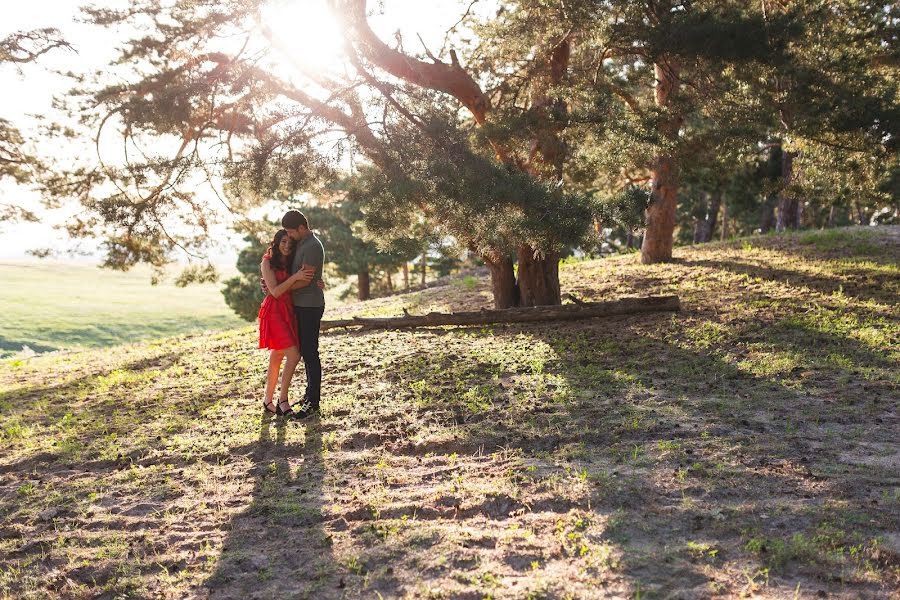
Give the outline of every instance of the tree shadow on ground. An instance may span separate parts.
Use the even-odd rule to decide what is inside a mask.
[[[201,377],[200,357],[181,348],[116,362],[115,355],[106,363],[83,365],[74,377],[66,377],[66,369],[50,372],[66,379],[58,383],[19,386],[2,393],[4,435],[11,438],[0,452],[0,509],[5,525],[0,541],[0,591],[19,598],[38,588],[51,596],[80,597],[90,594],[100,597],[138,596],[146,592],[145,581],[156,577],[173,578],[185,573],[187,558],[205,546],[195,541],[196,527],[205,527],[202,504],[181,505],[185,490],[194,491],[199,485],[195,475],[204,476],[219,459],[213,435],[196,441],[200,453],[191,450],[188,430],[213,424],[209,412],[222,402],[231,400],[230,389],[215,371]],[[186,383],[184,373],[193,374]]]
[[[28,340],[0,337],[0,357],[7,355],[13,356],[24,351],[26,347],[35,353],[51,352],[59,349],[59,346],[54,346]]]
[[[515,326],[442,333],[441,354],[400,356],[385,365],[398,396],[366,413],[349,412],[350,424],[334,444],[339,448],[371,453],[372,458],[405,469],[407,482],[373,481],[359,496],[374,499],[345,515],[356,538],[352,542],[371,582],[379,582],[378,564],[403,564],[422,574],[424,585],[460,584],[453,597],[480,597],[494,589],[492,580],[516,581],[569,566],[581,579],[567,587],[556,578],[547,593],[599,595],[643,588],[644,594],[680,590],[686,595],[750,592],[772,568],[769,583],[786,589],[851,585],[862,594],[884,591],[864,576],[863,554],[875,552],[876,540],[900,525],[895,512],[877,500],[892,490],[890,473],[844,462],[843,453],[875,441],[891,444],[897,402],[880,402],[861,410],[847,410],[839,397],[810,396],[793,371],[757,374],[752,361],[743,365],[725,355],[690,348],[665,332],[667,316],[527,328]],[[828,362],[824,390],[832,380],[853,376],[860,362],[872,360],[883,366],[885,359],[855,341],[815,332],[815,343],[843,349],[848,362]],[[540,365],[508,350],[527,340],[553,349]],[[555,543],[548,547],[507,533],[530,530]],[[883,551],[882,578],[896,559]],[[724,576],[710,578],[710,565],[725,566]],[[431,494],[414,490],[427,481]],[[478,476],[485,480],[484,488],[473,487]],[[857,548],[858,558],[849,558],[850,547]]]
[[[71,438],[72,443],[54,443],[51,449],[34,452],[17,452],[21,457],[11,461],[2,461],[4,452],[0,452],[0,474],[13,473],[24,475],[31,471],[45,470],[54,463],[63,463],[69,466],[76,465],[85,471],[109,469],[122,460],[134,461],[144,454],[144,450],[96,459],[84,458],[92,454],[85,442],[105,437],[111,439],[113,434],[125,438],[134,431],[135,419],[145,422],[161,417],[169,408],[165,402],[123,403],[121,397],[110,393],[96,393],[97,388],[112,387],[104,381],[114,372],[128,373],[131,381],[141,378],[145,372],[167,369],[178,361],[177,353],[165,352],[151,357],[145,357],[122,364],[115,364],[92,373],[59,383],[15,388],[0,393],[0,399],[4,420],[28,431],[38,428],[59,428],[61,432],[71,430],[69,435],[62,433],[63,441]]]
[[[697,259],[693,260],[676,261],[689,267],[702,267],[717,270],[723,270],[734,274],[763,279],[794,287],[807,287],[827,295],[838,293],[861,300],[871,300],[891,305],[896,303],[898,290],[896,280],[896,274],[869,269],[862,265],[847,266],[845,276],[828,276],[785,267],[773,267],[771,263],[761,264],[736,260],[714,259]]]
[[[246,456],[250,464],[245,476],[253,480],[249,505],[231,519],[228,534],[213,574],[203,585],[211,598],[331,598],[340,593],[340,569],[332,556],[330,535],[325,530],[324,487],[326,468],[322,450],[321,426],[315,423],[305,426],[266,414],[261,417],[258,442],[248,446],[231,448],[232,457]]]

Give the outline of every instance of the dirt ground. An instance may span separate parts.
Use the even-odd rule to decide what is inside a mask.
[[[329,331],[322,339],[325,397],[320,421],[286,422],[261,411],[262,383],[267,358],[256,346],[254,327],[96,351],[0,362],[0,598],[642,598],[900,598],[900,227],[803,233],[680,249],[673,265],[641,266],[635,256],[568,263],[561,270],[563,290],[587,300],[676,292],[682,299],[682,312],[577,322],[362,333]],[[462,280],[440,287],[331,311],[330,317],[488,307],[489,281]],[[303,375],[296,380],[291,398],[302,396]]]

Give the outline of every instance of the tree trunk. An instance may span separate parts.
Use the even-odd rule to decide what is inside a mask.
[[[676,296],[657,296],[653,297],[625,298],[615,301],[558,306],[515,308],[503,310],[488,310],[454,313],[430,313],[426,315],[407,315],[400,317],[372,318],[359,318],[321,322],[321,329],[325,330],[342,327],[360,327],[364,329],[389,329],[454,325],[483,325],[501,323],[572,320],[654,312],[680,311],[680,299]]]
[[[421,285],[424,286],[426,285],[427,265],[427,251],[422,253],[421,260]]]
[[[402,274],[403,272],[403,277],[404,287],[405,291],[409,291],[410,287],[410,277],[409,266],[408,262],[404,262],[403,267]]]
[[[603,256],[603,249],[605,241],[604,230],[602,223],[599,219],[594,221],[594,226],[597,242],[597,246],[596,246],[598,255],[601,257]]]
[[[796,153],[787,151],[782,151],[782,183],[779,198],[777,221],[776,227],[777,231],[784,231],[790,229],[794,230],[799,228],[800,214],[799,200],[795,197],[790,188],[793,181],[793,164]]]
[[[360,271],[357,276],[358,280],[358,300],[362,301],[369,300],[371,296],[370,293],[370,274],[368,270]]]
[[[626,246],[629,250],[633,247],[634,241],[634,235],[633,231],[629,228],[626,234],[626,240],[625,244]]]
[[[520,306],[525,307],[561,304],[561,300],[558,271],[559,257],[558,252],[549,252],[541,256],[536,257],[533,249],[527,246],[522,246],[517,249],[518,269],[518,283],[520,298]]]
[[[703,218],[698,218],[695,224],[694,237],[694,243],[704,243],[709,242],[713,239],[716,226],[718,219],[718,215],[722,199],[722,193],[718,191],[712,194],[703,193],[704,199],[702,208],[703,214]]]
[[[761,208],[760,223],[760,233],[765,234],[772,230],[776,226],[775,207],[777,203],[777,196],[773,195],[769,195],[764,201]]]
[[[835,210],[835,206],[832,204],[830,207],[826,224],[826,228],[833,228],[835,220],[834,217]]]
[[[492,258],[484,256],[483,258],[491,274],[491,281],[495,309],[505,309],[517,306],[519,305],[519,288],[516,281],[513,261],[510,257]]]
[[[711,202],[706,217],[705,241],[709,242],[714,238],[720,207],[723,206],[723,193],[720,191],[715,191],[711,197]]]
[[[854,201],[854,205],[856,210],[858,223],[861,226],[868,226],[871,222],[871,218],[858,201]]]
[[[702,243],[704,238],[704,229],[706,221],[705,218],[708,214],[708,204],[709,194],[706,192],[701,192],[701,205],[694,217],[694,230],[692,240],[692,244]],[[697,216],[702,213],[705,217]]]
[[[392,275],[390,271],[386,271],[386,278],[385,282],[389,293],[393,293],[394,292],[394,288],[392,279]]]
[[[722,203],[722,218],[721,237],[721,241],[726,241],[728,237],[729,233],[728,228],[728,207],[727,203]],[[721,194],[720,196],[720,203],[721,201]]]
[[[641,249],[641,260],[643,264],[651,264],[670,260],[672,256],[673,240],[675,221],[675,212],[677,204],[678,172],[674,158],[666,156],[660,156],[655,160],[652,176],[653,180],[650,204],[646,211],[646,225],[643,242]]]
[[[646,226],[641,250],[642,254],[641,261],[645,264],[669,261],[672,256],[673,238],[679,179],[678,166],[674,157],[668,154],[661,154],[654,158],[651,175],[652,179],[651,200],[646,212]],[[677,91],[679,85],[678,70],[672,62],[664,57],[653,66],[656,74],[655,96],[656,105],[661,108],[668,107],[673,93]],[[671,114],[659,125],[660,133],[670,141],[676,141],[682,120],[678,114]]]

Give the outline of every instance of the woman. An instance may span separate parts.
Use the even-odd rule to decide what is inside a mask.
[[[259,347],[270,349],[270,355],[265,394],[263,404],[265,410],[278,415],[290,415],[292,411],[288,399],[288,393],[293,375],[300,358],[296,321],[290,291],[310,284],[315,272],[314,268],[305,266],[292,276],[287,275],[293,259],[294,242],[282,228],[277,232],[262,261],[261,271],[268,293],[262,303],[259,313],[260,338]],[[273,401],[279,371],[283,359],[286,359],[282,375],[280,399],[277,407]]]

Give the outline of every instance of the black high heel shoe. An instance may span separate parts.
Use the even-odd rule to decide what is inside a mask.
[[[277,414],[277,406],[272,400],[268,400],[264,399],[263,403],[263,407],[266,412],[273,414]]]
[[[291,417],[295,414],[290,405],[289,400],[284,400],[279,402],[276,408],[276,415],[281,416],[287,417]],[[282,411],[282,405],[287,405],[287,409]]]

